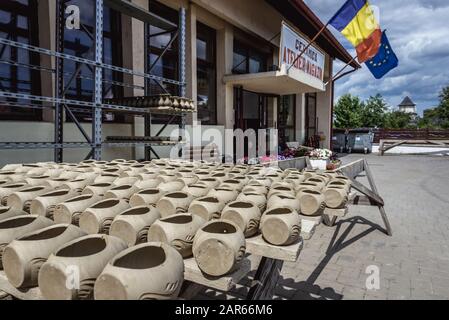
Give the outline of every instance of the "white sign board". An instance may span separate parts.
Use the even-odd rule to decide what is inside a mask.
[[[282,70],[282,65],[287,65],[287,69],[294,63],[293,67],[306,73],[311,76],[323,81],[324,79],[325,55],[320,51],[311,45],[295,63],[297,56],[305,49],[309,42],[290,27],[284,22],[282,24],[280,51],[280,66]]]

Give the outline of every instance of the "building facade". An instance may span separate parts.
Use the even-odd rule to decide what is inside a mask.
[[[322,58],[322,67],[313,69],[303,66],[303,70],[285,70],[285,59],[294,60],[294,52],[283,51],[281,47],[283,23],[306,43],[324,26],[314,14],[302,1],[244,0],[132,0],[135,5],[175,24],[179,23],[178,11],[182,6],[187,12],[186,35],[187,41],[186,59],[187,63],[187,96],[196,102],[198,112],[189,117],[186,129],[193,135],[193,128],[200,125],[203,133],[210,129],[221,131],[240,129],[244,130],[277,129],[281,140],[305,145],[309,139],[318,135],[322,137],[322,147],[330,147],[331,139],[334,86],[332,79],[334,59],[338,59],[355,67],[359,67],[327,29],[304,54],[316,59],[315,53]],[[151,70],[156,75],[177,79],[179,49],[176,41],[171,43],[170,31],[138,20],[108,7],[108,1],[104,3],[103,59],[106,63],[144,72]],[[22,0],[3,0],[0,5],[0,37],[54,50],[57,27],[54,1]],[[0,90],[54,97],[54,73],[47,71],[57,66],[54,58],[11,47],[3,47],[0,59]],[[11,107],[0,100],[0,141],[53,141],[53,110],[26,109]],[[69,29],[64,31],[64,53],[93,59],[92,51],[95,17],[94,1],[72,0],[64,2],[66,6],[73,5],[79,7],[82,29]],[[160,86],[143,78],[104,70],[103,98],[116,98],[161,93]],[[93,89],[93,70],[73,62],[64,63],[65,82],[70,83],[65,93],[66,98],[92,101]],[[143,118],[105,112],[103,135],[132,135],[143,136],[145,132]],[[52,150],[0,150],[0,163],[51,161],[53,155]],[[144,147],[127,148],[105,148],[102,155],[105,160],[116,158],[144,158]],[[79,141],[83,136],[67,116],[64,135],[66,141]],[[64,161],[82,161],[84,151],[72,149],[65,152]],[[88,132],[90,114],[75,114]],[[150,130],[157,132],[168,118],[159,116]],[[199,137],[192,137],[196,144],[207,145],[203,134]],[[160,147],[157,152],[162,156],[168,156],[168,148]],[[162,135],[168,136],[176,124],[165,129]],[[70,77],[76,69],[79,74],[73,82]],[[20,64],[39,66],[40,70],[26,67]],[[302,44],[295,48],[300,51],[306,47]],[[160,52],[165,50],[163,58],[159,59]],[[166,90],[176,90],[167,85]],[[168,50],[162,49],[169,44]]]

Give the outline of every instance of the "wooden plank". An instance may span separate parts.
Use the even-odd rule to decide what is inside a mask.
[[[364,172],[364,161],[365,160],[362,159],[358,160],[343,166],[333,171],[346,175],[349,178],[353,179],[359,175],[360,175],[360,173]]]
[[[261,260],[254,279],[247,297],[247,300],[272,300],[275,293],[275,290],[280,277],[280,275],[283,265],[284,261],[263,257]]]
[[[351,179],[352,187],[353,188],[358,191],[365,195],[369,198],[377,204],[375,205],[384,206],[384,202],[382,198],[377,194],[369,189],[359,182],[353,179]]]
[[[241,262],[238,269],[231,273],[227,275],[220,277],[214,277],[206,275],[200,270],[194,258],[184,259],[185,270],[184,275],[184,279],[195,283],[201,285],[218,290],[226,292],[230,291],[233,288],[251,271],[251,264],[249,258],[244,258]]]
[[[318,225],[322,223],[323,219],[323,215],[316,217],[312,217],[300,215],[301,219],[301,237],[305,240],[310,240],[313,236]]]
[[[384,153],[396,147],[406,143],[407,142],[403,140],[398,142],[388,145],[388,141],[387,143],[385,142],[383,143],[383,147],[381,151],[381,155],[382,155],[386,154]]]
[[[350,195],[348,203],[351,205],[366,206],[377,206],[375,202],[371,200],[370,199],[370,198],[365,195],[361,195],[354,192],[353,191]]]
[[[40,290],[38,287],[24,290],[19,290],[10,284],[8,280],[4,271],[0,271],[0,290],[5,292],[14,297],[21,300],[43,300],[43,298]]]
[[[303,245],[302,239],[299,240],[294,244],[287,246],[278,246],[272,245],[268,243],[263,239],[262,235],[257,236],[246,240],[247,252],[253,255],[255,255],[279,260],[292,262],[296,262],[302,249]]]

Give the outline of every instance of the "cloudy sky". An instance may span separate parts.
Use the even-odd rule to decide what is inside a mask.
[[[400,66],[380,80],[376,80],[366,68],[343,78],[336,83],[336,98],[348,92],[365,98],[380,92],[391,106],[397,106],[407,94],[418,106],[419,112],[427,108],[438,105],[438,96],[442,87],[449,84],[449,0],[371,0],[370,4],[379,8],[379,18],[382,29],[387,29],[387,34],[392,46],[400,61]],[[304,0],[325,24],[346,0]],[[340,41],[354,57],[355,51],[349,42],[331,27],[330,28]],[[335,73],[343,66],[339,63],[335,68]]]

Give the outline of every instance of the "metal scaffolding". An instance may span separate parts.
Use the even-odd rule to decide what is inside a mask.
[[[0,142],[0,149],[54,149],[54,161],[59,163],[63,161],[63,155],[64,149],[73,148],[91,148],[86,158],[100,160],[102,147],[125,147],[142,146],[146,147],[146,160],[151,159],[151,153],[160,158],[152,146],[168,146],[160,141],[132,141],[116,142],[102,141],[102,119],[103,111],[127,113],[144,116],[145,120],[145,136],[151,136],[151,130],[152,114],[162,114],[172,115],[170,119],[154,137],[158,137],[168,125],[172,123],[176,117],[181,117],[180,129],[184,129],[186,112],[182,111],[155,111],[150,108],[136,108],[128,106],[104,103],[103,96],[103,83],[126,87],[143,89],[141,86],[103,79],[103,70],[107,69],[120,73],[141,77],[146,80],[145,94],[149,94],[150,81],[152,81],[165,91],[164,83],[174,85],[179,88],[178,93],[180,97],[186,97],[186,11],[184,7],[179,10],[179,26],[153,14],[125,0],[95,0],[95,34],[91,35],[84,26],[80,29],[87,33],[89,37],[94,37],[94,48],[90,48],[95,54],[95,60],[88,59],[64,53],[64,24],[65,0],[56,0],[56,51],[14,41],[4,38],[0,38],[0,46],[9,46],[48,56],[55,57],[55,69],[51,69],[29,64],[23,64],[12,61],[0,60],[0,62],[55,74],[55,97],[41,96],[0,90],[0,96],[6,99],[2,104],[10,107],[43,109],[49,108],[54,110],[54,142]],[[110,8],[149,24],[172,30],[172,38],[157,60],[161,59],[177,38],[179,49],[179,80],[169,79],[151,74],[155,64],[149,66],[147,71],[143,72],[107,64],[103,62],[103,4]],[[78,78],[87,78],[80,75],[81,66],[87,66],[94,72],[94,78],[88,78],[94,81],[93,102],[70,99],[66,99],[66,94],[74,80]],[[85,139],[85,142],[64,142],[63,136],[64,122],[64,113],[75,124]],[[81,125],[74,112],[92,113],[92,127],[90,136]],[[66,60],[77,62],[78,66],[73,74],[67,74],[64,70],[64,64]],[[30,103],[14,102],[9,99],[20,99]],[[70,75],[70,79],[65,84],[64,75]]]

